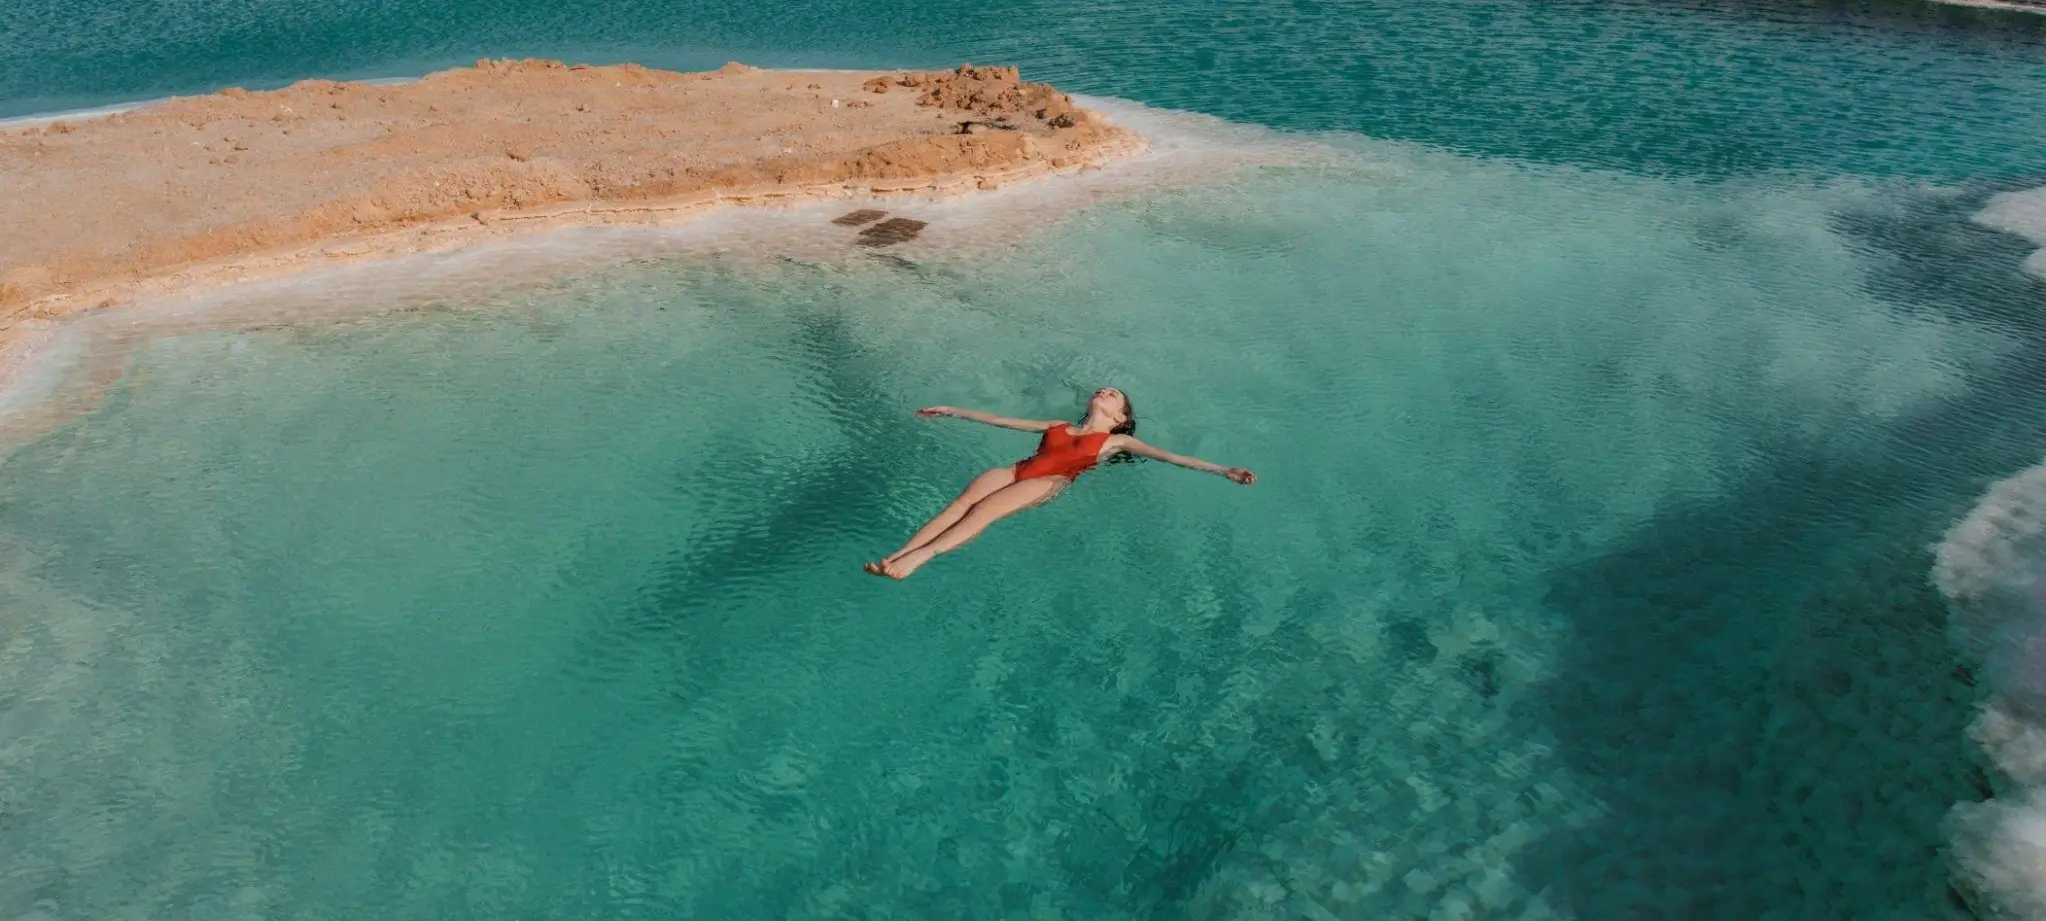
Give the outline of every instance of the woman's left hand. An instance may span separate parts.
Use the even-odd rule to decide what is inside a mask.
[[[1244,485],[1254,484],[1257,480],[1256,474],[1246,468],[1229,468],[1223,472],[1226,477],[1235,482]]]

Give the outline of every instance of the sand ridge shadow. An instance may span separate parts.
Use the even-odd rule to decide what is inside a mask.
[[[860,343],[851,318],[825,310],[808,309],[796,316],[792,353],[806,357],[792,372],[814,378],[810,393],[840,432],[840,446],[790,472],[784,467],[761,487],[769,512],[749,522],[708,521],[676,530],[694,536],[667,551],[637,594],[638,604],[607,618],[612,627],[597,634],[585,656],[603,661],[672,643],[702,626],[700,618],[714,611],[733,609],[730,601],[776,579],[799,579],[819,566],[840,565],[852,573],[861,559],[856,553],[826,562],[818,550],[844,547],[851,536],[877,548],[911,525],[892,500],[899,477],[922,467],[918,460],[931,455],[939,433],[918,424],[891,398],[878,373],[885,358]],[[762,458],[738,455],[714,458],[681,458],[674,479],[678,490],[702,489],[703,482],[761,478]]]

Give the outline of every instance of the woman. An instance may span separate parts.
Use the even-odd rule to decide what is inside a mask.
[[[1245,468],[1226,468],[1198,459],[1176,455],[1135,439],[1136,419],[1127,396],[1115,388],[1102,388],[1092,395],[1082,422],[1020,420],[943,406],[917,410],[918,418],[957,417],[1008,428],[1043,433],[1036,455],[1011,466],[997,467],[981,474],[949,505],[892,554],[863,568],[870,573],[900,579],[908,577],[936,556],[947,553],[979,536],[992,522],[1056,497],[1076,476],[1102,462],[1124,454],[1152,458],[1196,470],[1219,474],[1245,486],[1256,482],[1255,474]]]

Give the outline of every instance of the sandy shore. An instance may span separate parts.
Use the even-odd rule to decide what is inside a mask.
[[[1048,86],[1022,82],[1014,68],[968,67],[942,72],[855,73],[763,71],[734,64],[710,73],[682,74],[626,65],[588,68],[548,61],[484,62],[399,85],[309,81],[269,92],[222,91],[71,123],[60,121],[0,130],[0,170],[9,188],[0,208],[0,336],[23,322],[343,261],[458,246],[531,228],[680,219],[718,204],[984,189],[1050,172],[1079,169],[1142,146],[1135,134],[1109,124]]]

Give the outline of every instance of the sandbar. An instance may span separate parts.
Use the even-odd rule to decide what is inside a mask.
[[[77,121],[53,121],[0,129],[0,334],[30,322],[329,263],[451,247],[533,228],[682,219],[717,205],[880,195],[968,192],[1057,172],[1084,169],[1142,148],[1142,140],[1044,84],[1025,82],[1014,68],[970,66],[931,72],[827,72],[762,70],[734,63],[707,73],[677,73],[633,65],[589,66],[542,60],[484,61],[398,85],[309,80],[271,91],[222,90]]]

